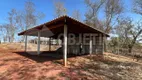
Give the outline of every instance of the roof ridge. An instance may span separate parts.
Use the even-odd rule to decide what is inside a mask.
[[[50,22],[54,22],[54,20],[57,20],[63,18],[68,18],[78,22],[84,25],[96,30],[104,34],[109,35],[103,31],[92,26],[90,26],[72,17],[67,15],[63,15],[58,17],[57,17],[49,21],[39,25],[37,25],[29,29],[28,30],[37,28],[41,26],[47,24],[45,25],[49,24],[53,24]],[[26,30],[22,32],[28,31]]]

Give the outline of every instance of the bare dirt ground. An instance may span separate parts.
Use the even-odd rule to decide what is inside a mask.
[[[138,61],[133,60],[133,58],[129,57],[122,56],[109,53],[105,53],[103,56],[97,55],[86,55],[68,58],[68,67],[64,67],[62,64],[63,60],[61,59],[55,59],[57,60],[51,59],[46,59],[49,57],[33,56],[32,56],[22,53],[22,55],[17,53],[18,52],[22,52],[24,48],[24,44],[22,43],[13,43],[9,44],[0,44],[0,80],[142,80],[142,62],[141,60],[137,62]],[[34,44],[29,44],[28,46],[28,50],[36,50],[36,45]],[[43,50],[48,50],[47,47],[42,45],[41,48]],[[31,57],[26,57],[29,56]]]

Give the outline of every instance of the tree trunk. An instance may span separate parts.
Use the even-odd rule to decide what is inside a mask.
[[[102,38],[104,39],[103,42],[104,40],[103,46],[104,44],[104,52],[107,52],[107,45],[108,47],[107,42],[107,37]]]
[[[129,46],[129,50],[128,48],[129,53],[132,53],[133,46]]]

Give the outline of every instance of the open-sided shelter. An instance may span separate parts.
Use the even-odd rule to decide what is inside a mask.
[[[33,36],[37,36],[38,37],[38,41],[37,54],[40,54],[40,37],[47,37],[55,39],[59,39],[62,40],[63,44],[62,52],[63,52],[64,65],[66,66],[67,62],[67,54],[72,53],[83,53],[83,54],[87,53],[92,54],[94,53],[103,54],[104,46],[104,42],[105,38],[109,36],[109,35],[100,30],[97,29],[87,25],[75,19],[65,15],[66,16],[62,16],[55,19],[46,23],[39,25],[30,29],[24,31],[18,34],[19,35]],[[69,34],[75,35],[74,41],[76,41],[72,44],[68,43],[70,41],[71,43],[70,37],[69,39]],[[27,44],[27,38],[26,36],[25,46],[25,50],[26,52]],[[90,44],[85,44],[84,42],[88,43]],[[95,36],[93,35],[94,33],[95,35]],[[84,39],[87,38],[86,40]]]

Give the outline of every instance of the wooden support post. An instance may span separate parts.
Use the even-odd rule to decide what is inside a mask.
[[[118,46],[118,55],[119,53],[119,38],[117,38]],[[105,47],[107,50],[106,38],[105,39],[105,45],[106,43]]]
[[[104,54],[104,40],[105,42],[104,38],[105,40],[105,35],[102,35],[102,54]]]
[[[99,34],[99,46],[102,48],[99,50],[101,54],[103,54],[104,50],[104,46],[103,39],[103,35],[101,34]],[[102,51],[100,51],[100,50],[101,50]]]
[[[63,55],[64,59],[64,66],[67,66],[67,46],[68,48],[67,43],[67,25],[64,25],[64,57]]]
[[[96,49],[97,45],[96,47],[97,43],[96,45],[96,35],[93,35],[92,40],[93,45],[94,53],[97,54]]]
[[[27,50],[27,34],[25,37],[25,53]]]
[[[102,43],[102,36],[103,35],[99,34],[99,44],[101,47]]]
[[[51,38],[49,38],[49,51],[51,51]]]
[[[38,31],[38,42],[37,53],[39,56],[40,52],[40,31]]]
[[[90,37],[90,53],[91,55],[93,51],[92,50],[93,46],[92,35]]]

